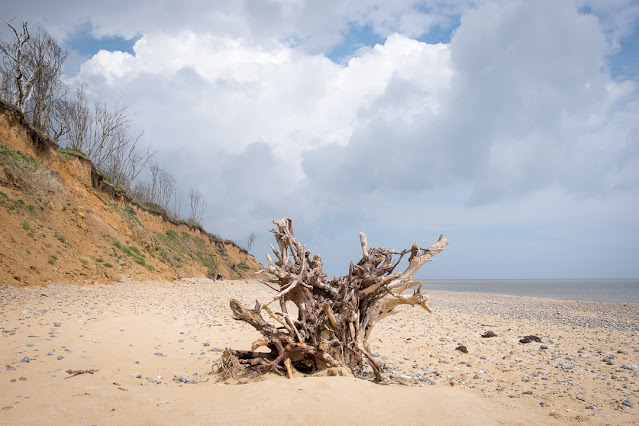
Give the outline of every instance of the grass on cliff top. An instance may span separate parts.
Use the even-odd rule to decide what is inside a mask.
[[[36,159],[19,151],[14,151],[10,149],[4,144],[0,144],[0,166],[2,166],[8,178],[12,179],[19,183],[22,188],[28,192],[50,196],[47,192],[51,192],[55,194],[61,194],[63,190],[62,184],[55,178],[53,173],[48,169],[40,165]]]
[[[85,159],[90,160],[90,159],[87,155],[80,151],[76,149],[68,148],[58,148],[57,150],[58,154],[59,154],[65,158],[68,158],[69,155],[72,155],[84,158]]]

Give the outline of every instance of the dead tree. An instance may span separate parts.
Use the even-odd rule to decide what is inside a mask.
[[[270,371],[291,377],[293,368],[307,374],[333,367],[347,368],[355,377],[363,377],[366,361],[370,365],[377,381],[382,380],[382,367],[371,354],[369,340],[373,329],[380,320],[397,312],[396,307],[403,305],[419,306],[431,312],[426,303],[427,297],[421,293],[421,282],[413,279],[421,267],[447,246],[448,242],[442,235],[436,243],[424,250],[417,244],[398,253],[386,248],[369,248],[365,234],[360,233],[362,259],[355,265],[352,261],[347,275],[329,280],[322,270],[323,264],[319,255],[312,255],[295,237],[292,220],[284,218],[273,223],[278,227],[273,230],[278,248],[270,246],[276,257],[276,262],[267,254],[268,270],[275,278],[270,281],[277,294],[265,305],[257,301],[254,309],[247,309],[237,300],[230,301],[234,319],[248,323],[262,334],[249,351],[232,351],[242,363],[262,373]],[[404,256],[410,253],[408,267],[402,272],[393,272]],[[261,346],[267,347],[270,352],[255,352]],[[279,305],[279,312],[271,306],[276,301]],[[264,313],[272,322],[265,321]],[[403,293],[416,286],[412,292]]]

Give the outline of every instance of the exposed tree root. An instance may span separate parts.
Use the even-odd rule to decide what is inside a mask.
[[[273,230],[278,248],[271,246],[276,262],[267,254],[268,271],[275,276],[267,285],[277,293],[266,305],[256,301],[254,309],[248,309],[235,299],[229,301],[234,319],[248,323],[262,334],[249,351],[232,351],[228,354],[241,365],[260,373],[271,372],[292,377],[294,369],[307,374],[322,370],[341,371],[345,368],[357,377],[364,377],[365,363],[370,365],[376,380],[382,380],[382,365],[370,354],[369,341],[374,326],[382,319],[397,312],[396,307],[403,305],[419,306],[430,312],[426,296],[421,293],[421,282],[412,279],[425,263],[432,261],[432,257],[446,248],[448,242],[442,235],[436,243],[425,250],[415,243],[410,249],[397,252],[384,248],[369,248],[365,234],[359,233],[363,257],[357,264],[351,263],[347,275],[329,281],[322,269],[323,264],[319,255],[313,255],[296,240],[291,219],[283,218],[273,223],[278,227]],[[393,272],[403,258],[409,252],[408,266],[404,272]],[[298,308],[295,318],[288,312],[288,300]],[[278,301],[280,311],[275,311],[269,306]],[[258,347],[267,347],[271,352],[255,352]],[[265,321],[263,310],[275,324]],[[415,288],[409,295],[403,293],[410,288]]]

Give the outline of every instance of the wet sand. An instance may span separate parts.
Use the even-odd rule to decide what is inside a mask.
[[[586,421],[592,424],[639,424],[639,304],[562,301],[523,297],[429,291],[431,313],[403,306],[402,312],[381,322],[373,333],[371,350],[385,362],[390,384],[382,385],[348,377],[297,377],[292,380],[271,376],[245,384],[216,382],[210,371],[224,348],[247,349],[260,335],[248,325],[232,320],[228,302],[233,296],[248,304],[266,300],[273,291],[253,281],[218,282],[186,280],[178,282],[151,282],[88,286],[58,284],[45,287],[0,287],[0,424],[164,424],[187,423],[202,424],[258,422],[264,424],[377,423],[406,424],[557,424]],[[542,342],[519,343],[527,335],[538,336]],[[73,376],[66,370],[98,370]],[[497,337],[481,338],[486,331],[495,333]],[[465,345],[467,354],[455,349]]]

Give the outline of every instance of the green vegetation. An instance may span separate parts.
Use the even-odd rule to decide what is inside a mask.
[[[94,260],[98,263],[101,263],[105,261],[101,258],[97,258]]]
[[[0,192],[0,205],[4,206],[8,214],[10,214],[21,211],[28,213],[31,216],[33,216],[33,205],[25,205],[25,202],[21,199],[16,200],[12,200],[6,193]]]
[[[108,263],[104,263],[104,266],[108,268],[112,268],[113,266],[112,264]]]
[[[82,259],[80,259],[80,262],[84,265],[86,266],[89,263],[88,260]]]
[[[30,228],[30,224],[27,220],[23,220],[22,225],[22,229],[26,230],[27,232]]]
[[[7,177],[15,181],[25,190],[32,193],[44,194],[48,191],[56,193],[60,192],[62,188],[61,184],[54,178],[49,169],[41,166],[34,158],[19,151],[14,151],[10,149],[4,144],[0,144],[0,166],[2,166]]]
[[[57,151],[59,155],[65,159],[69,160],[71,155],[81,157],[85,159],[90,160],[88,156],[85,155],[85,154],[78,150],[69,148],[58,148]]]
[[[54,265],[56,260],[59,258],[55,255],[50,255],[50,257],[48,261],[49,264]]]
[[[54,235],[62,244],[66,243],[66,241],[65,237],[57,232],[55,232]]]
[[[237,267],[244,270],[248,270],[249,268],[249,266],[248,265],[244,263],[241,263],[236,265]]]
[[[153,271],[153,266],[146,264],[146,255],[138,248],[134,246],[126,246],[122,244],[118,241],[114,239],[113,245],[119,249],[123,253],[128,256],[132,258],[134,262],[150,271]],[[129,266],[125,263],[122,263],[121,266]]]
[[[136,263],[144,267],[148,270],[151,271],[155,270],[154,269],[152,265],[147,265],[143,259],[135,259],[135,263]]]
[[[161,214],[163,216],[168,216],[168,215],[165,209],[156,204],[150,203],[141,203],[140,206],[146,210]]]

